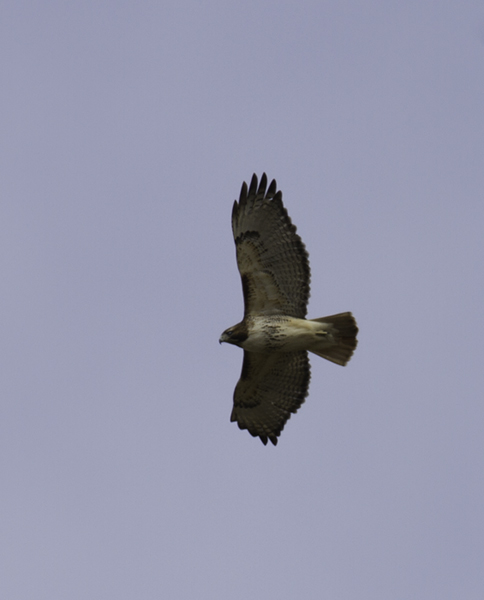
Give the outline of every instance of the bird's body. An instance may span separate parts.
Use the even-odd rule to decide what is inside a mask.
[[[332,327],[324,323],[287,316],[251,316],[246,318],[245,324],[247,331],[247,338],[237,344],[246,351],[258,353],[265,353],[269,347],[273,352],[294,352],[302,350],[308,350],[313,347],[323,350],[334,346],[336,342],[331,332]],[[222,336],[222,341],[229,341],[229,339],[225,340]]]
[[[310,351],[339,365],[346,365],[357,345],[356,336],[358,330],[353,316],[348,312],[312,320],[305,319],[309,294],[310,272],[307,252],[282,203],[282,193],[276,191],[275,179],[266,191],[267,178],[264,173],[259,184],[255,174],[248,189],[244,181],[238,203],[233,203],[232,224],[237,253],[237,261],[242,280],[245,307],[243,320],[223,333],[220,340],[244,348],[244,358],[241,376],[234,392],[234,405],[231,420],[236,421],[241,429],[247,429],[254,436],[259,436],[265,445],[269,438],[274,445],[287,420],[300,407],[308,393],[310,370],[307,352]]]

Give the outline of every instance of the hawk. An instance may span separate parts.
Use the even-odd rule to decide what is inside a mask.
[[[275,446],[288,418],[300,408],[308,393],[310,370],[308,351],[339,365],[345,366],[356,349],[358,328],[352,314],[348,312],[306,321],[307,305],[310,293],[310,272],[308,254],[282,202],[282,195],[274,179],[267,190],[267,177],[264,172],[259,185],[255,173],[249,187],[243,182],[239,200],[234,202],[232,214],[232,226],[235,243],[238,268],[241,275],[245,309],[243,321],[223,331],[219,341],[236,345],[244,350],[242,372],[235,389],[231,422],[236,421],[240,429],[247,429],[252,436],[259,437],[265,446],[269,439]]]

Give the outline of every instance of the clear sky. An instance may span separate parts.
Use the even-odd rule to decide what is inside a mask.
[[[484,249],[484,6],[481,1],[189,1],[81,2],[3,0],[0,9],[0,322],[0,597],[10,600],[216,600],[307,600],[482,600],[484,587],[484,422],[483,345]],[[359,347],[345,369],[313,356],[309,398],[287,424],[277,447],[267,446],[229,422],[233,390],[241,370],[242,350],[218,343],[219,333],[242,318],[243,302],[230,225],[231,208],[243,181],[263,172],[277,180],[289,212],[311,256],[312,280],[309,318],[351,310],[360,326]]]

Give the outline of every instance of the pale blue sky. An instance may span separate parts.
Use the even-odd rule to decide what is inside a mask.
[[[478,1],[174,2],[40,2],[5,1],[0,8],[0,187],[1,349],[0,408],[0,597],[15,600],[303,599],[316,600],[481,600],[484,581],[483,227],[484,223],[484,6]],[[242,296],[230,226],[231,207],[243,181],[263,172],[278,181],[287,208],[309,252],[312,270],[311,318],[351,309],[360,326],[359,347],[346,369],[313,357],[310,395],[300,411],[288,422],[277,447],[266,446],[229,422],[233,390],[241,369],[242,351],[217,342],[221,332],[242,317]]]

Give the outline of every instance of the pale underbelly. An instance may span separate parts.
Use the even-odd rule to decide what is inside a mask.
[[[334,345],[333,336],[328,332],[325,324],[294,318],[282,318],[278,319],[256,318],[251,325],[249,336],[242,344],[243,349],[252,352],[292,352],[310,350],[315,344],[320,348],[325,346],[329,347]]]

